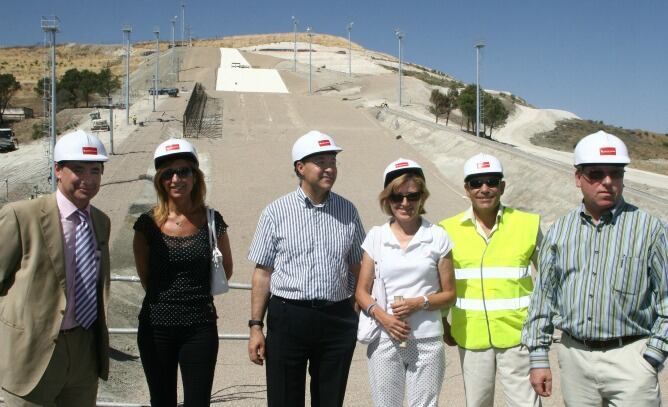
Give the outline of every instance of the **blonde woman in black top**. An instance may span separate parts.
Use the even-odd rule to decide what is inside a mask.
[[[183,139],[170,139],[159,145],[154,155],[156,171],[154,182],[158,203],[153,209],[141,215],[134,225],[135,232],[133,246],[137,271],[146,293],[139,316],[138,346],[150,393],[152,406],[177,406],[177,366],[180,367],[184,389],[184,407],[209,406],[212,385],[218,349],[217,316],[210,290],[210,264],[212,249],[209,243],[205,201],[206,188],[194,146]],[[223,262],[228,280],[232,275],[233,267],[227,227],[221,215],[215,210],[215,226],[219,249],[223,254]]]

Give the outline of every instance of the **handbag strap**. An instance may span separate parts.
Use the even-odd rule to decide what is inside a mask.
[[[211,208],[207,207],[207,218],[209,242],[210,246],[212,250],[217,247],[217,244],[215,236],[215,219],[214,210]]]

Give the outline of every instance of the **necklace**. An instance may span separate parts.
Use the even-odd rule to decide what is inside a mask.
[[[185,215],[181,215],[183,216],[180,220],[176,220],[175,218],[174,222],[177,226],[177,227],[181,228],[183,223],[186,219],[186,217]]]

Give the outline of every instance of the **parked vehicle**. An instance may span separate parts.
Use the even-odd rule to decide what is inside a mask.
[[[106,119],[95,119],[97,120],[92,120],[91,127],[91,131],[109,131],[110,127]]]
[[[162,87],[164,88],[159,88],[157,92],[157,95],[168,95],[174,97],[178,96],[179,91],[178,88],[168,88]],[[155,91],[154,88],[149,88],[148,93],[149,91],[149,95],[154,95]]]
[[[0,128],[0,152],[4,152],[13,151],[18,148],[18,141],[16,140],[14,132],[9,128]]]
[[[91,120],[95,120],[100,119],[100,114],[99,110],[94,110],[89,113]]]

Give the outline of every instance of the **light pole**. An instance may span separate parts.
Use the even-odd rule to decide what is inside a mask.
[[[293,72],[296,72],[297,58],[297,27],[299,22],[297,18],[294,16],[292,16],[293,27],[294,41],[293,63]]]
[[[309,82],[308,80],[309,95],[311,95],[312,91],[312,34],[312,30],[310,26],[307,26],[306,31],[309,38]]]
[[[156,37],[156,45],[155,74],[154,78],[153,97],[153,107],[152,111],[155,112],[156,110],[156,100],[158,91],[159,73],[159,59],[160,55],[159,44],[159,33],[160,35],[159,27],[155,26],[153,32]]]
[[[481,41],[475,45],[476,51],[476,128],[475,133],[478,138],[480,136],[479,132],[480,126],[480,85],[479,68],[479,64],[480,50],[486,45]]]
[[[171,20],[172,30],[171,45],[173,49],[175,46],[175,25],[178,18],[178,16],[174,16]]]
[[[126,73],[125,94],[126,116],[126,124],[129,125],[129,111],[130,107],[129,100],[130,76],[130,62],[130,34],[133,28],[129,25],[125,25],[122,29],[124,35],[124,39],[126,47]]]
[[[57,183],[54,164],[54,153],[56,141],[56,107],[57,109],[56,97],[56,34],[59,30],[59,18],[56,16],[42,17],[41,26],[43,31],[49,35],[51,51],[50,66],[51,70],[50,81],[51,88],[50,93],[50,124],[49,128],[50,132],[50,140],[49,159],[51,192],[55,191],[57,187]]]
[[[181,45],[183,48],[185,41],[185,9],[186,3],[182,1],[181,6],[182,15],[181,22]]]
[[[351,65],[352,65],[351,36],[352,27],[354,23],[350,22],[347,27],[348,34],[349,52],[349,76],[352,76],[352,72]]]
[[[402,40],[405,34],[398,29],[395,29],[394,34],[398,38],[399,50],[399,66],[398,71],[399,79],[398,84],[399,82],[398,89],[398,104],[400,108],[402,105]]]

